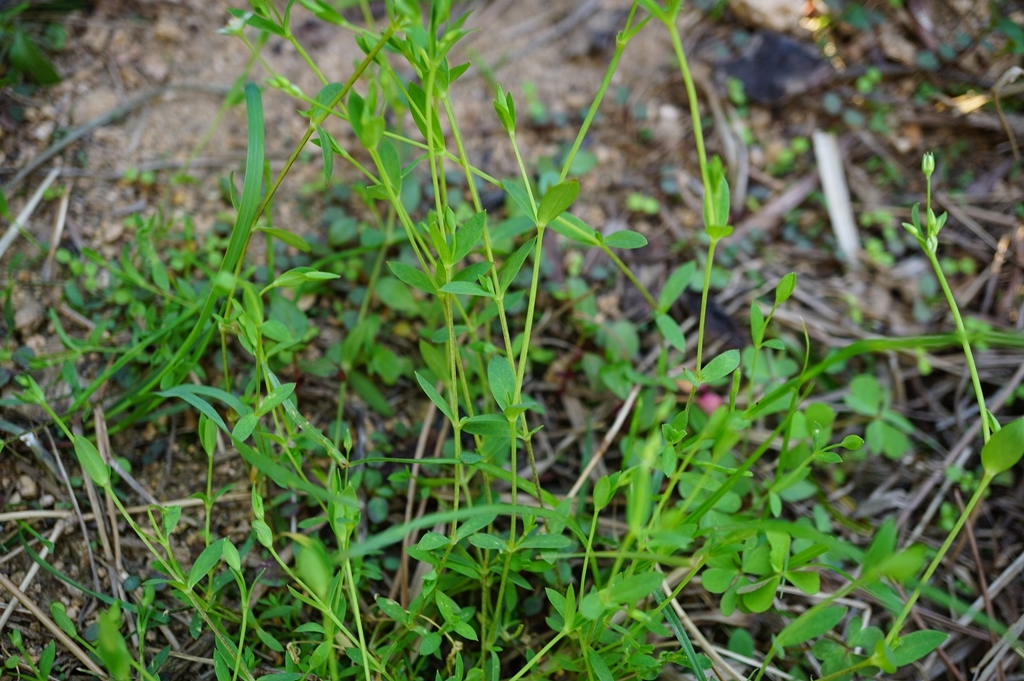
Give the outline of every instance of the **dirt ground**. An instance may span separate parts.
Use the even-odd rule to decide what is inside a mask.
[[[785,35],[825,55],[775,84],[741,107],[729,97],[728,76],[767,78],[741,57],[766,30],[763,20],[738,10],[716,20],[688,2],[680,23],[698,84],[711,151],[736,159],[730,167],[747,189],[733,205],[737,233],[723,254],[718,339],[741,345],[746,310],[757,291],[750,274],[772,283],[789,270],[799,273],[798,293],[778,322],[795,338],[806,332],[822,351],[875,334],[898,336],[949,331],[951,321],[919,286],[927,262],[893,234],[925,191],[918,169],[922,152],[939,149],[946,167],[941,207],[951,215],[943,249],[963,267],[950,276],[955,293],[972,318],[997,330],[1022,332],[1024,316],[1024,180],[1007,129],[1024,142],[1024,118],[1019,103],[1007,106],[1005,125],[990,108],[972,109],[970,97],[983,97],[1021,57],[984,44],[960,46],[960,56],[935,72],[920,67],[918,51],[981,32],[992,20],[986,2],[922,0],[896,12],[877,2],[887,21],[863,29],[808,23],[822,13],[812,10]],[[249,50],[235,37],[218,34],[232,3],[197,0],[99,0],[91,11],[70,15],[68,48],[55,59],[64,82],[32,93],[0,91],[0,182],[16,215],[51,167],[62,167],[56,183],[69,197],[62,244],[76,252],[89,247],[113,262],[135,236],[125,217],[163,211],[192,219],[197,235],[209,234],[229,207],[219,182],[244,164],[246,136],[245,106],[231,107],[190,165],[197,182],[161,191],[212,129],[226,93],[249,61]],[[651,245],[626,258],[644,284],[657,289],[678,263],[702,250],[698,171],[686,96],[666,33],[650,29],[628,46],[585,147],[598,164],[581,178],[580,216],[607,233],[626,227],[645,233]],[[492,108],[492,78],[537,112],[518,137],[530,161],[553,156],[572,139],[603,76],[629,3],[621,0],[487,0],[474,3],[470,26],[486,29],[463,41],[452,61],[476,65],[456,86],[454,100],[474,164],[499,178],[517,173],[514,157]],[[963,412],[970,403],[962,357],[953,352],[927,357],[936,372],[926,380],[917,374],[918,355],[878,359],[894,388],[895,407],[927,432],[934,454],[892,462],[875,457],[846,488],[834,490],[865,522],[897,509],[910,528],[930,499],[914,497],[944,462],[962,459]],[[3,257],[4,277],[13,277],[0,336],[11,349],[27,347],[38,357],[64,349],[46,310],[56,309],[65,327],[84,337],[93,323],[63,303],[64,272],[50,277],[11,264],[38,246],[21,237]],[[120,433],[114,441],[133,465],[133,475],[159,500],[189,497],[205,470],[196,446],[174,445],[174,433],[195,425],[163,422]],[[823,129],[836,131],[862,248],[854,262],[836,257],[836,241],[819,187],[814,151],[791,152],[793,140]],[[68,494],[7,431],[8,445],[0,453],[0,511],[53,509]],[[997,489],[978,539],[987,546],[984,570],[991,585],[1024,550],[1024,483],[1018,473],[1011,487]],[[292,169],[274,204],[274,224],[321,241],[326,228],[307,189],[320,179],[319,150],[311,146],[309,158]],[[344,81],[361,53],[350,40],[296,6],[293,21],[299,39],[332,81]],[[263,97],[270,165],[277,170],[307,128],[292,98],[266,87]],[[981,348],[977,359],[988,392],[1021,384],[1024,353]],[[269,66],[312,95],[320,85],[293,48],[273,37],[262,54]],[[69,132],[120,107],[126,113],[95,129],[9,189],[14,174]],[[57,597],[81,623],[96,606],[48,575],[39,575],[26,592],[41,603]],[[53,565],[83,584],[93,581],[77,527],[68,523]],[[644,303],[628,282],[620,280],[601,294],[602,312],[611,317],[633,316]],[[246,496],[218,506],[217,531],[240,538],[249,532]],[[34,211],[26,228],[37,242],[49,243],[61,201],[53,198]],[[1024,609],[1024,579],[1015,575],[995,605],[998,619],[1013,622]],[[237,457],[216,460],[218,483],[246,482],[247,474]],[[21,609],[9,622],[37,647],[48,635]],[[0,556],[0,570],[19,584],[31,563],[16,552]],[[133,540],[121,534],[126,570],[137,575],[145,560]],[[546,250],[553,278],[563,277],[567,262],[557,239]],[[551,403],[553,422],[578,420],[576,400]],[[26,424],[41,416],[27,410],[0,408],[0,421]],[[627,207],[632,193],[655,197],[660,203],[649,215]],[[858,79],[879,64],[881,79],[870,98],[861,91]],[[153,187],[124,180],[132,170],[157,173]],[[976,566],[965,548],[959,564],[970,583]],[[1024,8],[1003,2],[1009,20],[1024,23]],[[183,554],[203,548],[197,531],[180,546]],[[413,426],[422,395],[400,417]],[[336,140],[355,144],[337,125]],[[266,73],[257,65],[252,78],[260,83]],[[1,524],[3,541],[17,527]],[[0,384],[6,398],[17,386]],[[1019,413],[1019,401],[1002,413]]]

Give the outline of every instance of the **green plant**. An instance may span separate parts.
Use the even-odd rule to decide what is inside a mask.
[[[982,478],[968,508],[921,579],[922,546],[897,551],[895,523],[884,523],[865,547],[834,535],[831,523],[845,520],[822,494],[811,518],[794,518],[788,505],[818,497],[817,479],[845,465],[840,453],[861,447],[830,406],[809,400],[823,375],[865,354],[989,343],[1021,348],[1020,337],[958,324],[955,335],[861,340],[815,362],[809,344],[774,337],[773,318],[796,289],[793,273],[758,294],[750,309],[752,349],[707,355],[708,297],[717,271],[715,252],[729,234],[730,193],[722,161],[706,154],[696,92],[677,28],[681,2],[634,2],[596,97],[559,169],[550,160],[535,174],[522,158],[514,97],[498,87],[493,108],[517,163],[511,177],[495,178],[470,163],[450,88],[469,66],[448,63],[452,48],[467,32],[447,1],[435,1],[425,17],[415,2],[389,2],[386,26],[355,27],[325,1],[300,0],[318,18],[352,32],[364,55],[344,83],[333,83],[306,54],[290,28],[290,9],[255,0],[250,11],[234,11],[226,30],[250,47],[255,62],[269,33],[292,44],[324,86],[312,97],[268,67],[267,85],[300,100],[308,129],[276,177],[265,163],[262,94],[253,83],[244,87],[249,143],[241,191],[227,178],[222,191],[235,213],[201,246],[184,220],[181,237],[156,219],[132,221],[137,244],[109,266],[112,286],[100,286],[97,253],[59,256],[88,289],[75,305],[106,304],[127,311],[132,344],[107,348],[101,330],[85,341],[65,336],[69,361],[102,348],[116,358],[87,386],[71,385],[72,400],[63,417],[49,404],[41,387],[22,374],[22,400],[44,409],[68,438],[87,477],[107,495],[151,554],[152,568],[135,603],[107,600],[96,647],[81,642],[73,621],[52,611],[60,627],[98,657],[115,679],[158,674],[161,654],[127,650],[121,614],[131,612],[141,633],[170,608],[192,613],[190,633],[212,635],[217,681],[255,678],[261,654],[275,659],[277,681],[306,677],[469,680],[573,677],[655,679],[667,664],[685,665],[698,678],[723,663],[710,646],[698,655],[677,599],[689,587],[720,594],[722,611],[776,612],[780,624],[762,641],[729,640],[754,660],[759,680],[782,658],[799,675],[809,652],[832,679],[907,666],[937,648],[946,635],[931,630],[902,635],[902,622],[987,485],[1020,458],[1021,419],[986,437]],[[581,187],[570,175],[626,45],[652,22],[668,32],[688,95],[703,185],[706,256],[675,268],[655,297],[616,253],[646,245],[643,235],[626,229],[605,236],[573,213]],[[174,549],[181,507],[150,507],[142,523],[124,507],[111,470],[94,443],[65,425],[117,371],[133,370],[107,412],[115,431],[185,406],[200,413],[194,440],[206,465],[200,554],[186,567]],[[537,343],[544,295],[566,301],[582,349],[569,366],[623,399],[617,468],[593,481],[588,476],[612,443],[582,446],[588,465],[569,494],[557,497],[543,486],[535,450],[543,405],[529,392],[528,377],[552,357]],[[326,218],[327,244],[312,244],[271,221],[275,191],[310,141],[319,147],[325,194],[332,195],[338,158],[359,178]],[[544,241],[554,234],[601,254],[640,291],[651,312],[638,321],[604,319],[578,263],[563,287],[542,279]],[[434,456],[411,461],[361,441],[349,388],[382,416],[392,410],[385,388],[402,383],[425,394],[424,443],[436,414],[444,421]],[[250,469],[251,533],[239,543],[214,533],[214,460],[218,439],[237,451]],[[872,376],[853,380],[847,402],[885,442],[903,424]],[[326,430],[309,417],[301,386],[283,376],[337,376],[337,408]],[[302,355],[320,331],[296,300],[322,293],[345,336],[314,360]],[[897,616],[888,632],[850,616],[848,595],[863,588]],[[702,290],[693,355],[672,309],[688,287]],[[389,500],[414,487],[424,513],[389,524]],[[483,185],[505,192],[506,220],[483,210]],[[287,582],[257,595],[264,562],[276,566]],[[649,371],[636,362],[643,334],[655,337],[656,361]],[[938,221],[928,208],[927,228],[914,227],[934,253]],[[351,127],[359,153],[335,141],[339,125]],[[266,240],[265,260],[246,258],[253,235]],[[822,594],[821,572],[830,570],[840,586]],[[892,587],[904,584],[917,587],[905,606]],[[402,596],[383,596],[393,578]],[[846,637],[831,633],[846,619]],[[294,524],[279,508],[291,505]],[[615,535],[600,521],[615,520]]]
[[[68,12],[84,8],[85,2],[73,0],[51,0],[47,2],[30,2],[26,0],[0,9],[0,86],[18,82],[23,76],[27,76],[40,85],[49,85],[59,82],[62,78],[42,49],[57,52],[62,50],[66,41],[66,31],[60,23],[44,20],[49,15]]]
[[[24,646],[21,632],[17,630],[11,630],[8,635],[11,642],[21,655],[11,655],[4,662],[4,668],[18,677],[38,681],[47,681],[55,659],[56,651],[55,641],[51,640],[44,648],[38,660],[34,662],[28,654]],[[22,665],[28,669],[29,674],[24,674],[19,670]]]

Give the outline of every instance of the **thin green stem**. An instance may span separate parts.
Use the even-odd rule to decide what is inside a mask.
[[[633,273],[629,267],[607,246],[602,243],[601,248],[604,252],[616,265],[620,270],[630,281],[642,295],[651,307],[652,311],[656,311],[658,306],[656,301],[648,290]]]
[[[902,626],[925,587],[942,561],[954,541],[965,524],[971,517],[975,507],[983,497],[994,476],[986,472],[983,476],[977,489],[925,572],[916,588],[893,623],[886,637],[886,642],[891,645],[900,632]]]
[[[637,31],[629,31],[637,8],[637,4],[633,1],[625,27],[616,37],[616,47],[601,84],[562,167],[559,177],[559,183],[565,181],[572,164],[598,111],[599,107],[615,73],[619,62],[627,44]]]
[[[987,406],[966,328],[954,296],[943,273],[935,251],[930,249],[924,249],[935,272],[953,316],[957,330],[957,334],[961,343],[967,363],[980,413],[983,440],[986,444],[991,436],[991,430]]]
[[[702,354],[706,317],[707,303],[710,285],[710,279],[714,255],[717,244],[717,239],[711,239],[706,262],[702,290],[701,304],[699,320],[698,340],[697,344],[695,373],[700,376],[702,364]]]
[[[517,681],[531,669],[566,635],[564,631],[560,631],[518,672],[508,681]]]
[[[707,201],[710,180],[700,113],[694,84],[675,21],[671,20],[664,22],[669,32],[676,58],[679,63],[681,73],[683,77],[689,103],[696,145],[698,153],[702,181]]]

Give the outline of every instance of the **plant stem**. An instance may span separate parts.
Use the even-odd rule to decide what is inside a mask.
[[[934,249],[924,249],[932,265],[951,311],[957,328],[957,335],[960,341],[964,352],[980,412],[983,440],[986,444],[991,436],[991,431],[988,411],[978,372],[966,329],[956,301],[944,275]]]
[[[886,638],[886,642],[891,645],[900,632],[903,623],[909,615],[915,603],[920,596],[924,587],[929,581],[964,525],[970,518],[976,505],[983,497],[994,476],[985,472],[976,491],[961,514],[953,528],[938,551],[899,615],[894,622]]]

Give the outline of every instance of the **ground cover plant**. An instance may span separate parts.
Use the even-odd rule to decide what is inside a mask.
[[[376,19],[366,2],[361,24],[321,0],[297,3],[360,47],[363,57],[340,77],[307,55],[292,26],[291,8],[254,0],[224,27],[269,74],[260,85],[242,77],[233,95],[245,107],[248,139],[244,172],[224,179],[222,192],[233,209],[229,228],[200,242],[191,224],[132,217],[138,245],[111,263],[95,252],[55,255],[74,275],[63,292],[83,307],[118,306],[126,321],[113,342],[102,325],[78,339],[51,316],[67,350],[61,356],[20,357],[17,400],[44,412],[81,464],[83,496],[147,556],[137,575],[112,579],[112,596],[93,583],[70,585],[103,604],[95,622],[83,627],[56,598],[36,617],[52,629],[66,666],[121,680],[169,674],[174,636],[190,636],[218,679],[392,679],[655,678],[682,673],[698,678],[853,678],[903,674],[944,644],[948,633],[923,625],[915,606],[923,597],[961,615],[971,604],[930,582],[994,485],[1006,482],[1024,452],[1024,419],[995,418],[972,354],[979,345],[1021,349],[1022,336],[967,325],[948,280],[938,237],[948,218],[932,206],[933,155],[921,161],[928,194],[903,226],[927,260],[953,320],[943,335],[864,338],[825,354],[807,334],[780,333],[777,321],[801,283],[793,273],[765,282],[748,309],[749,340],[734,348],[711,340],[716,257],[734,229],[728,168],[706,149],[697,91],[678,26],[681,3],[637,0],[623,17],[608,70],[571,144],[533,168],[519,143],[524,111],[540,122],[547,114],[496,85],[492,111],[519,172],[495,178],[470,159],[451,88],[472,65],[448,61],[468,18],[457,3],[388,2],[386,16]],[[644,234],[626,229],[606,232],[576,213],[587,135],[610,89],[619,60],[631,43],[654,31],[667,31],[688,103],[702,189],[703,253],[679,263],[653,291],[621,254],[647,245]],[[844,464],[879,454],[899,460],[917,434],[870,369],[873,356],[951,349],[964,352],[981,438],[979,470],[938,546],[901,538],[893,521],[865,529],[844,516],[822,490]],[[610,427],[578,433],[584,455],[567,485],[551,485],[546,405],[530,385],[556,361],[537,339],[554,314],[572,315],[573,367],[598,394],[615,396]],[[147,422],[192,417],[192,441],[207,467],[192,509],[158,503],[111,450],[110,437]],[[342,211],[331,217],[327,243],[312,243],[272,218],[277,190],[313,145],[324,188],[345,171],[359,174],[344,185],[344,200],[361,207],[362,221]],[[570,243],[576,268],[595,250],[631,284],[646,307],[632,320],[607,320],[579,271],[560,282],[546,277],[545,243]],[[291,96],[309,125],[280,170],[270,171],[262,100],[272,88]],[[365,424],[395,417],[394,385],[424,397],[408,453]],[[294,47],[323,85],[306,94],[263,58],[271,35]],[[300,304],[312,295],[338,299],[339,339],[318,358],[306,352],[318,331],[309,318],[324,311]],[[13,675],[42,680],[53,674],[58,645],[33,658],[15,629],[5,667]],[[688,614],[685,597],[714,604],[729,640],[716,647]],[[314,418],[303,389],[306,376],[330,377],[336,405]],[[228,493],[252,505],[241,526],[222,534],[213,523]],[[974,611],[974,622],[1020,655],[1012,623]],[[12,541],[54,578],[68,581],[29,540],[36,531],[24,524]],[[243,483],[220,486],[214,469],[235,456],[246,462]],[[75,366],[98,355],[105,360],[93,379],[80,382]],[[101,533],[95,546],[113,566],[122,550]],[[844,380],[843,413],[819,395]],[[637,193],[630,210],[655,215],[658,201]],[[59,367],[58,394],[32,371]],[[679,302],[693,300],[696,323],[684,328]],[[199,545],[181,552],[183,526],[192,525]],[[4,575],[0,585],[16,595],[18,586]],[[115,284],[99,286],[100,267]],[[133,493],[148,503],[129,509]]]

